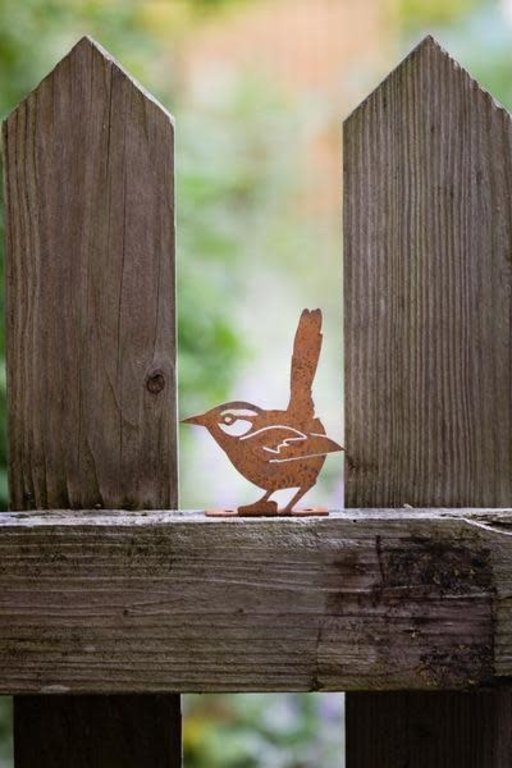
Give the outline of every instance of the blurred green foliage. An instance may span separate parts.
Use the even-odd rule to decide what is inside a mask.
[[[208,768],[300,768],[328,768],[340,765],[340,756],[342,745],[342,705],[341,696],[283,694],[278,696],[271,694],[250,694],[242,695],[225,694],[208,696],[192,695],[186,699],[184,743],[186,765]]]
[[[482,0],[427,0],[399,0],[398,4],[400,21],[403,28],[408,29],[424,28],[433,25],[437,26],[451,24],[455,21],[466,17],[477,8],[482,7]]]
[[[213,107],[178,105],[175,111],[177,126],[178,235],[180,261],[178,267],[178,299],[180,330],[179,357],[180,408],[183,413],[196,411],[224,400],[234,377],[233,361],[242,362],[250,346],[250,339],[241,340],[236,326],[234,309],[247,291],[247,283],[251,278],[251,262],[260,268],[268,247],[268,227],[263,223],[271,219],[281,182],[286,175],[276,157],[279,140],[279,124],[283,109],[282,102],[267,91],[262,93],[259,83],[248,77],[241,77]],[[189,430],[182,437],[186,441],[190,434]]]

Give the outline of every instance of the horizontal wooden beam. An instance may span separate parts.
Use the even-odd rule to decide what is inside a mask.
[[[213,519],[197,513],[104,511],[8,513],[0,515],[0,693],[96,693],[202,691],[448,689],[498,683],[512,672],[512,510],[384,510],[335,511],[328,518],[294,519]]]

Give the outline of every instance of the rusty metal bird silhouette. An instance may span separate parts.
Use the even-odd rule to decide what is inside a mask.
[[[249,402],[234,401],[221,404],[202,414],[184,419],[183,423],[203,426],[227,455],[235,467],[245,478],[265,491],[264,495],[254,503],[238,507],[238,515],[290,515],[299,499],[314,486],[327,454],[344,450],[341,446],[327,436],[320,419],[315,416],[312,388],[322,344],[322,314],[319,309],[305,310],[301,314],[294,341],[290,379],[290,399],[286,410],[265,410]],[[278,510],[277,503],[269,498],[273,492],[287,488],[298,488],[297,492],[283,510]]]

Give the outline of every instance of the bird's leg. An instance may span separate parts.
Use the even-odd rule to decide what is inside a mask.
[[[273,491],[267,491],[262,498],[252,504],[239,506],[237,511],[240,516],[272,516],[277,514],[278,510],[277,503],[274,501],[269,501],[269,497]]]
[[[301,487],[288,503],[284,509],[280,510],[279,514],[284,516],[293,514],[292,510],[295,505],[314,485],[308,485],[310,486]]]

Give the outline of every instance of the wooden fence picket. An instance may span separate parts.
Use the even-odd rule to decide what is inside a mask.
[[[344,127],[344,212],[347,490],[346,507],[504,507],[512,503],[512,119],[430,36],[348,117]],[[354,693],[347,696],[347,768],[448,767],[498,768],[512,763],[511,688],[497,692],[451,693]],[[438,666],[447,670],[459,663],[454,656],[439,654]],[[477,653],[500,656],[500,631],[492,644]],[[427,628],[420,621],[409,644],[413,645]],[[508,604],[493,617],[498,620],[511,609]],[[474,569],[482,568],[482,561],[475,557]],[[460,636],[461,648],[469,638]]]
[[[7,119],[3,131],[6,183],[8,400],[10,505],[12,510],[49,509],[176,508],[177,502],[174,258],[174,184],[173,125],[171,116],[127,76],[99,45],[84,37]],[[181,763],[179,696],[15,697],[15,768],[80,768],[87,766],[177,768]],[[116,658],[115,633],[109,648],[98,649],[76,630],[76,652],[87,650],[92,668],[105,653]],[[39,693],[66,692],[65,686],[43,684]],[[129,634],[131,617],[119,615]],[[65,634],[73,636],[73,618],[69,619]],[[52,612],[52,596],[48,593],[46,613]],[[96,606],[97,617],[103,612],[101,601]]]

